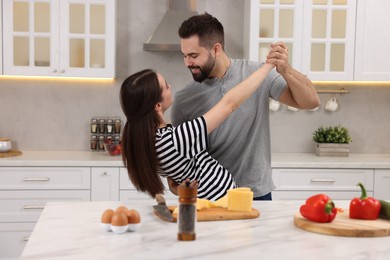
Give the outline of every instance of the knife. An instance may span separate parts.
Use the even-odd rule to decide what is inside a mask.
[[[168,208],[166,204],[165,198],[161,195],[163,194],[157,194],[155,198],[158,204],[153,206],[154,210],[154,213],[162,219],[169,222],[175,222],[171,212]]]

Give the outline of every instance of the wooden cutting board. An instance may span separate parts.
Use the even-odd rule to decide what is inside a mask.
[[[17,150],[11,150],[7,152],[0,152],[0,158],[10,157],[22,155],[22,152]]]
[[[294,224],[298,227],[308,231],[317,233],[337,236],[354,237],[375,237],[390,236],[390,220],[381,219],[373,220],[365,220],[353,219],[349,218],[349,211],[344,209],[344,212],[338,213],[335,219],[330,223],[319,223],[308,220],[305,218],[298,212],[294,215]]]
[[[252,208],[252,211],[248,212],[240,211],[228,211],[227,209],[218,207],[217,208],[213,208],[198,210],[197,213],[197,221],[212,221],[227,220],[248,219],[252,219],[257,218],[260,216],[260,212],[256,209]],[[177,206],[168,206],[169,209],[172,213],[176,207]],[[172,216],[173,214],[174,221],[177,221],[177,214],[173,212]]]

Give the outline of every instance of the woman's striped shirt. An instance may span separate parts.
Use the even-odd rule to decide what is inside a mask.
[[[166,127],[157,129],[156,134],[156,149],[161,171],[160,174],[165,177],[169,176],[179,184],[186,179],[194,180],[198,180],[198,197],[208,199],[214,201],[226,194],[227,190],[237,187],[230,173],[220,164],[206,152],[208,142],[207,137],[207,128],[205,119],[201,116],[191,121],[186,122],[176,127],[168,124]]]

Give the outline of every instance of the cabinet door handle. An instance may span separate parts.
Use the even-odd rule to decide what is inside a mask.
[[[314,182],[316,182],[325,183],[323,182],[332,183],[336,181],[333,179],[327,179],[317,178],[313,178],[309,181]]]
[[[49,177],[35,178],[30,178],[26,177],[22,180],[25,181],[49,181],[50,179]]]
[[[24,205],[24,206],[23,208],[27,210],[34,209],[43,209],[46,207],[43,205]]]
[[[23,237],[22,240],[27,242],[28,240],[29,242],[29,238],[31,237]]]

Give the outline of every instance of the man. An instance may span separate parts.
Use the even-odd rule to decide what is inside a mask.
[[[275,64],[276,70],[271,71],[258,90],[248,101],[239,108],[209,136],[209,153],[223,165],[234,177],[238,186],[250,187],[254,193],[254,200],[272,200],[271,192],[275,187],[272,180],[271,167],[269,112],[269,97],[288,105],[301,109],[311,109],[320,106],[320,100],[310,80],[305,76],[292,68],[288,62],[288,50],[284,43],[279,42],[271,45],[267,62]],[[194,16],[183,22],[179,30],[179,35],[181,39],[181,51],[183,55],[185,64],[192,74],[194,81],[190,82],[181,90],[176,93],[175,102],[172,108],[172,120],[174,125],[193,119],[205,113],[230,89],[247,77],[264,63],[230,59],[224,51],[224,32],[222,24],[214,17],[207,13]],[[177,192],[177,184],[171,180],[167,180],[173,193]]]

